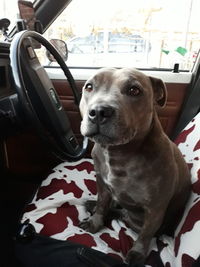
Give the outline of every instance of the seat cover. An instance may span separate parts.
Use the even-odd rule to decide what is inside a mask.
[[[61,164],[55,167],[52,172],[42,183],[32,201],[27,207],[22,219],[22,223],[29,218],[31,224],[35,227],[37,233],[61,240],[68,240],[88,246],[123,260],[128,251],[132,246],[137,236],[123,221],[117,220],[112,220],[110,224],[105,226],[102,230],[95,234],[88,233],[79,227],[79,222],[91,215],[85,210],[84,203],[88,200],[96,200],[97,196],[94,167],[92,159],[81,159],[80,161],[71,163],[67,162]],[[182,132],[175,141],[182,153],[188,165],[191,172],[192,186],[192,191],[183,216],[175,232],[175,238],[163,235],[158,238],[153,238],[150,248],[149,255],[146,262],[146,266],[190,267],[200,254],[200,247],[199,243],[200,231],[200,151],[200,115],[197,115]]]

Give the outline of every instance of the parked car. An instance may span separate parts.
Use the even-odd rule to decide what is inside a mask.
[[[149,52],[151,49],[151,44],[141,37],[140,35],[136,34],[131,34],[133,35],[122,33],[103,32],[100,32],[92,34],[82,37],[74,37],[70,40],[67,43],[69,53],[83,53],[87,54],[98,53],[134,53]]]
[[[119,64],[126,65],[131,65],[133,60],[137,58],[141,58],[149,53],[151,49],[151,45],[149,41],[145,40],[141,35],[137,34],[131,34],[110,32],[104,32],[100,31],[83,37],[77,36],[67,41],[67,43],[69,54],[68,64],[71,66],[75,65],[81,65],[85,61],[89,63],[87,65],[92,67],[97,66],[108,66],[112,61],[117,67]],[[90,59],[87,58],[90,57]]]

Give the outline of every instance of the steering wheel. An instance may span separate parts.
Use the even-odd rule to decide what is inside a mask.
[[[31,123],[37,130],[42,138],[52,144],[54,149],[53,150],[56,155],[63,160],[72,160],[74,161],[80,159],[84,154],[87,148],[88,142],[87,138],[83,138],[82,144],[79,144],[73,132],[67,115],[58,96],[54,87],[45,70],[40,63],[38,58],[35,53],[34,48],[35,40],[40,44],[42,44],[53,56],[63,71],[69,83],[73,93],[76,105],[78,105],[80,100],[80,93],[79,93],[72,75],[64,61],[58,52],[51,43],[46,40],[43,36],[36,32],[27,30],[17,33],[12,41],[10,49],[10,61],[13,78],[19,101],[23,108],[24,112]]]

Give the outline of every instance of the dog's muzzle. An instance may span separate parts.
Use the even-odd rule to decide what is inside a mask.
[[[118,119],[117,111],[114,107],[110,105],[100,104],[94,104],[89,107],[87,114],[87,117],[84,117],[84,118],[81,125],[81,131],[82,135],[87,136],[91,140],[94,142],[102,144],[114,144],[112,143],[116,141],[116,137],[118,140],[119,131],[118,126],[118,122],[117,117]]]

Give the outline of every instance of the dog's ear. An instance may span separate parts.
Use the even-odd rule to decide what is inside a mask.
[[[159,106],[164,107],[167,101],[167,90],[165,85],[163,81],[160,79],[153,77],[149,77],[151,82],[154,93],[154,97],[155,101]]]

